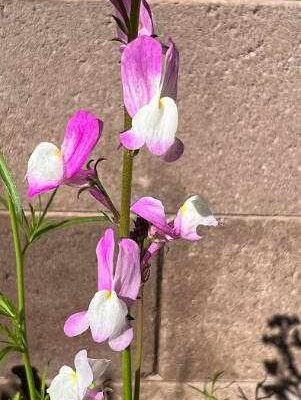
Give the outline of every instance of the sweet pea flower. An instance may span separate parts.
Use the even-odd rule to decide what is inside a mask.
[[[28,184],[28,196],[31,197],[47,192],[58,187],[63,184],[82,184],[90,174],[90,171],[84,171],[83,167],[92,151],[97,143],[101,135],[103,123],[88,111],[80,110],[75,113],[68,121],[65,134],[62,145],[60,150],[55,144],[47,142],[41,142],[34,150],[29,159],[26,177]]]
[[[197,232],[198,226],[217,226],[218,222],[203,199],[196,195],[187,199],[178,211],[174,220],[168,222],[162,202],[157,199],[150,197],[143,197],[138,200],[132,205],[131,210],[134,213],[147,221],[151,224],[150,232],[150,236],[155,239],[148,249],[142,263],[142,268],[146,266],[154,255],[157,254],[160,249],[165,243],[175,239],[184,239],[192,241],[196,241],[202,239]]]
[[[65,334],[70,337],[76,336],[84,332],[90,327],[92,335],[93,341],[100,343],[108,340],[109,345],[113,350],[118,351],[124,350],[131,342],[133,338],[133,329],[130,325],[127,317],[128,311],[127,305],[136,300],[138,295],[141,281],[140,262],[140,251],[137,243],[130,239],[121,239],[116,263],[114,269],[114,250],[115,244],[114,231],[110,228],[105,231],[104,235],[100,240],[96,250],[98,261],[98,290],[91,301],[87,311],[78,312],[70,316],[65,323],[64,330]]]
[[[120,135],[121,145],[130,150],[138,150],[145,144],[152,153],[158,156],[162,156],[168,161],[174,161],[183,154],[183,143],[175,137],[178,125],[178,111],[176,103],[177,80],[178,76],[179,55],[174,43],[170,40],[168,49],[164,58],[164,49],[160,42],[151,37],[141,36],[128,44],[122,53],[121,68],[124,102],[127,111],[132,118],[132,127]]]
[[[94,380],[102,375],[111,361],[104,359],[97,360],[88,358],[86,350],[81,350],[76,355],[74,360],[75,370],[68,366],[64,366],[60,368],[59,373],[52,381],[50,386],[47,390],[47,392],[50,396],[50,400],[71,400],[96,399],[103,399],[103,393],[101,392],[90,391],[89,388],[92,384]]]

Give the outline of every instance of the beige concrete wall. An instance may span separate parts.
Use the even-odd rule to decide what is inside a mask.
[[[297,189],[298,144],[300,129],[300,82],[299,21],[300,3],[293,1],[196,1],[155,2],[153,8],[159,31],[172,35],[181,52],[181,71],[179,84],[180,136],[186,147],[185,155],[177,164],[165,165],[143,151],[135,163],[134,198],[143,195],[157,196],[167,204],[169,213],[174,213],[184,198],[193,193],[200,193],[209,200],[216,213],[224,218],[225,226],[209,232],[200,244],[178,243],[171,246],[163,267],[154,265],[147,296],[148,309],[144,372],[157,377],[145,386],[145,398],[195,399],[192,390],[179,382],[199,382],[217,370],[224,370],[226,380],[248,381],[247,388],[263,376],[262,360],[272,354],[260,341],[268,318],[277,313],[301,314],[301,286],[300,267],[297,263],[297,249],[300,244],[300,206]],[[102,1],[10,1],[0,0],[0,145],[14,170],[19,187],[23,192],[27,157],[41,139],[60,143],[68,117],[78,108],[88,108],[105,121],[104,136],[95,154],[109,158],[103,168],[103,177],[115,200],[119,201],[120,153],[115,151],[122,126],[122,108],[117,47],[109,41],[114,34],[110,5]],[[40,367],[51,358],[51,374],[64,362],[71,362],[74,351],[85,345],[97,356],[110,354],[106,346],[93,346],[88,336],[82,339],[66,339],[62,333],[62,323],[67,313],[87,302],[94,290],[95,268],[95,247],[102,230],[96,225],[51,235],[32,249],[29,255],[26,276],[29,293],[28,311],[34,364]],[[6,214],[2,212],[0,218],[1,249],[0,290],[14,292],[13,257]],[[85,196],[77,200],[72,189],[64,187],[54,207],[53,216],[95,210],[95,204]],[[119,359],[115,354],[112,375],[118,379]],[[238,398],[233,389],[230,400]],[[11,358],[8,367],[17,361]]]

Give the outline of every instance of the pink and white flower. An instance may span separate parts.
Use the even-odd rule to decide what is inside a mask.
[[[72,184],[83,183],[90,173],[90,171],[84,171],[83,168],[90,154],[101,136],[103,123],[88,111],[80,110],[75,113],[68,121],[64,138],[61,149],[49,142],[41,142],[34,150],[29,159],[26,177],[28,184],[28,196],[31,197],[47,192],[58,187],[63,184]]]
[[[119,251],[114,269],[114,250],[115,246],[114,231],[108,228],[99,242],[96,250],[98,261],[98,290],[91,301],[87,311],[78,312],[70,316],[65,323],[64,330],[65,334],[70,337],[76,336],[84,332],[90,327],[92,335],[93,341],[100,343],[108,340],[109,346],[116,351],[120,351],[126,348],[131,342],[133,338],[133,329],[130,325],[127,317],[128,311],[127,305],[136,300],[139,292],[141,280],[140,263],[140,251],[137,243],[130,239],[122,239],[119,243]]]
[[[196,241],[201,239],[201,237],[197,232],[197,228],[202,225],[205,226],[217,226],[218,222],[212,213],[205,201],[196,195],[187,199],[178,211],[176,216],[173,220],[169,221],[167,219],[164,207],[161,201],[152,197],[143,197],[138,200],[132,205],[131,210],[134,213],[147,221],[151,224],[150,235],[154,240],[152,244],[150,245],[142,263],[145,266],[154,255],[157,254],[160,249],[165,243],[175,239],[184,239],[192,241]]]
[[[130,130],[123,132],[120,136],[120,141],[125,148],[132,150],[140,149],[145,144],[153,154],[166,157],[166,161],[173,161],[183,154],[183,144],[176,137],[178,122],[178,111],[176,103],[176,96],[179,60],[179,55],[174,43],[170,40],[169,47],[164,58],[164,50],[160,42],[151,37],[141,36],[127,45],[123,52],[121,62],[121,71],[123,87],[124,103],[127,110],[132,119],[132,126]]]
[[[103,359],[97,360],[88,358],[86,350],[81,350],[76,355],[74,360],[75,370],[68,366],[64,366],[60,368],[59,373],[52,381],[50,386],[47,390],[51,400],[82,400],[85,398],[103,399],[103,393],[101,392],[95,393],[91,391],[93,398],[90,394],[89,387],[92,385],[93,381],[103,374],[110,362],[109,360]]]

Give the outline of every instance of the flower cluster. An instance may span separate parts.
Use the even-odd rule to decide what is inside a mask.
[[[127,348],[133,340],[132,319],[129,315],[129,307],[137,300],[144,274],[144,270],[150,266],[151,259],[166,244],[178,239],[196,241],[202,239],[197,230],[199,226],[216,226],[218,223],[205,202],[196,195],[187,199],[177,213],[174,219],[168,220],[162,202],[152,197],[143,197],[132,203],[131,212],[147,223],[146,238],[137,237],[116,239],[113,228],[108,228],[98,242],[96,251],[98,262],[98,279],[97,290],[86,309],[73,314],[65,321],[64,332],[69,337],[77,336],[90,329],[93,341],[99,343],[107,341],[112,350],[121,351]],[[131,0],[111,0],[114,5],[118,39],[121,43],[121,72],[124,104],[131,121],[130,128],[120,133],[120,145],[135,155],[144,145],[153,154],[168,162],[176,161],[183,153],[184,149],[183,143],[176,136],[178,126],[177,89],[179,62],[179,53],[173,41],[169,38],[166,45],[155,36],[151,10],[145,0],[141,1],[138,36],[133,40],[129,40]],[[33,152],[28,162],[28,170],[26,176],[28,184],[28,194],[30,198],[57,188],[62,185],[75,186],[81,190],[88,189],[92,196],[98,200],[114,214],[116,226],[119,222],[119,214],[100,180],[96,168],[91,168],[91,164],[86,165],[92,152],[102,135],[103,122],[88,111],[80,110],[74,114],[68,122],[61,149],[48,142],[40,143]],[[108,364],[107,360],[92,360],[87,357],[87,353],[84,349],[75,356],[75,371],[67,366],[62,367],[48,390],[51,400],[81,400],[85,398],[102,399],[105,393],[92,390],[95,377],[103,373]]]

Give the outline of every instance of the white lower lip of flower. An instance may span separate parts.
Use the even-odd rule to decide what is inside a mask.
[[[57,182],[63,178],[63,159],[60,151],[54,144],[46,142],[42,142],[36,147],[34,151],[31,155],[28,161],[28,169],[27,174],[29,179],[33,179],[42,182]]]
[[[90,303],[87,314],[87,316],[91,330],[100,335],[106,337],[113,337],[117,336],[121,333],[124,328],[126,324],[126,319],[128,311],[125,303],[120,299],[118,297],[115,291],[102,290],[97,292]]]
[[[174,141],[178,123],[178,112],[176,104],[173,99],[168,97],[160,98],[160,92],[158,92],[147,105],[143,106],[136,114],[133,118],[132,123],[132,129],[138,133],[148,134],[145,138],[148,146],[153,147],[155,151],[166,150],[171,146]]]
[[[77,377],[75,371],[71,368],[67,366],[63,366],[60,370],[58,375],[53,379],[51,385],[47,391],[49,394],[51,400],[79,400],[78,392],[78,388]]]

